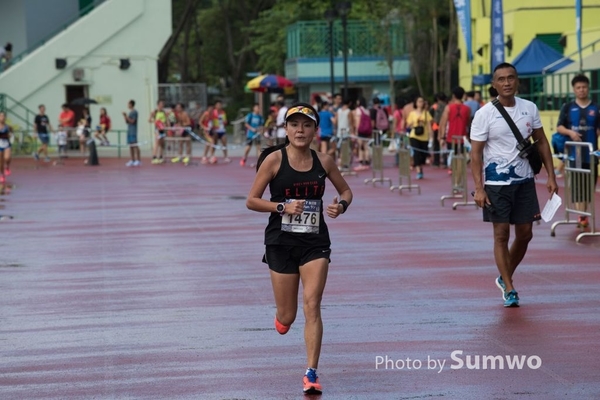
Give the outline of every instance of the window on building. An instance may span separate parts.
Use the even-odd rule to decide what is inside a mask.
[[[562,54],[564,54],[564,47],[560,44],[560,40],[563,34],[559,33],[554,33],[556,34],[540,34],[536,35],[536,39],[537,38],[557,51]]]

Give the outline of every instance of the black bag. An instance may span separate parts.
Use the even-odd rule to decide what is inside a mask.
[[[523,158],[527,158],[534,174],[537,175],[541,170],[543,163],[536,141],[532,142],[529,139],[525,140],[522,136],[515,124],[497,98],[491,102],[498,110],[509,126],[518,143],[517,148],[519,151],[519,157]]]
[[[414,132],[416,136],[420,136],[424,134],[424,127],[422,126],[417,126],[414,128]]]

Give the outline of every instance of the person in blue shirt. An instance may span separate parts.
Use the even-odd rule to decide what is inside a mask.
[[[244,155],[240,162],[240,166],[245,166],[246,164],[247,158],[253,144],[255,144],[257,152],[257,159],[260,154],[260,147],[262,130],[264,125],[264,120],[260,112],[260,107],[257,102],[253,106],[252,112],[248,114],[245,119],[246,139],[246,145]]]
[[[321,109],[318,114],[320,118],[320,141],[319,152],[326,153],[334,157],[336,148],[332,140],[334,130],[335,116],[330,110],[330,106],[328,102],[323,102]]]
[[[587,76],[581,74],[576,76],[572,79],[571,83],[575,96],[575,100],[564,104],[560,112],[557,127],[557,132],[566,137],[566,141],[582,142],[586,142],[591,144],[594,151],[598,151],[598,138],[600,135],[600,124],[599,107],[589,97],[589,80]],[[573,187],[573,198],[577,210],[582,211],[586,211],[587,202],[594,201],[590,197],[591,188],[583,182],[579,187]],[[583,148],[581,153],[582,161],[581,169],[591,169],[595,186],[597,180],[597,160],[594,166],[591,165],[589,150]],[[584,228],[588,226],[588,221],[586,216],[580,216],[578,223],[579,227]],[[568,156],[570,164],[575,167],[574,163],[575,159],[574,148]]]

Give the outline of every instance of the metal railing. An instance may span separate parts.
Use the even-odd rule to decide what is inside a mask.
[[[353,156],[352,151],[352,141],[350,137],[347,129],[342,129],[340,137],[338,139],[338,149],[340,156],[340,164],[339,166],[342,176],[350,175],[351,176],[355,176],[358,174],[351,169],[352,164],[352,160]]]
[[[11,139],[13,154],[16,156],[31,156],[33,152],[37,151],[40,147],[41,143],[34,132],[30,130],[15,130]],[[111,144],[106,146],[97,145],[98,148],[117,149],[117,157],[121,159],[122,153],[122,149],[129,147],[126,142],[127,130],[111,130],[107,132],[107,137]],[[79,151],[79,137],[75,133],[75,128],[65,129],[68,133],[68,141],[67,150],[74,151]],[[48,148],[51,153],[58,151],[57,138],[57,134],[54,132],[49,134],[49,140]],[[94,137],[94,131],[91,131],[89,136]]]
[[[14,121],[10,121],[9,126],[10,124],[14,131],[24,130],[28,131],[32,130],[32,126],[36,115],[37,114],[10,96],[9,95],[0,93],[0,111],[6,112],[7,118],[12,120],[13,118],[24,124],[23,126],[19,125],[16,125]]]
[[[301,21],[287,27],[287,59],[302,58],[329,57],[329,26],[327,21]],[[369,21],[347,20],[347,40],[349,56],[382,56],[381,39],[383,26],[375,21]],[[388,26],[391,40],[391,46],[395,54],[401,55],[406,53],[403,26],[398,20]],[[333,25],[333,48],[335,56],[341,56],[343,49],[343,29],[340,21],[336,21]]]
[[[391,186],[390,191],[398,190],[400,195],[404,189],[412,193],[412,189],[416,189],[420,195],[421,193],[420,186],[411,184],[411,152],[409,144],[409,139],[407,135],[401,135],[400,137],[396,138],[397,144],[399,179],[399,184],[396,186]]]
[[[392,187],[392,179],[384,176],[383,153],[383,142],[385,138],[381,130],[374,130],[372,136],[373,137],[372,144],[372,167],[371,165],[372,173],[372,178],[368,178],[364,180],[364,184],[372,183],[374,187],[376,183],[382,183],[389,182],[390,188]]]
[[[450,163],[451,171],[451,186],[452,194],[441,196],[441,205],[444,206],[444,201],[447,199],[458,199],[463,200],[453,203],[452,209],[455,210],[459,206],[477,206],[474,201],[468,201],[468,187],[467,160],[468,154],[465,150],[464,140],[464,136],[452,137],[451,146],[451,159]]]
[[[565,152],[568,156],[565,166],[565,220],[555,222],[551,227],[551,236],[554,237],[556,228],[560,225],[577,225],[584,231],[587,227],[581,225],[582,221],[580,220],[571,219],[571,214],[586,218],[590,229],[577,235],[576,242],[579,243],[582,238],[590,236],[600,236],[600,232],[596,231],[595,214],[595,188],[597,172],[597,162],[598,158],[597,153],[593,153],[593,147],[591,143],[573,142],[565,142]],[[583,160],[590,161],[587,163]]]

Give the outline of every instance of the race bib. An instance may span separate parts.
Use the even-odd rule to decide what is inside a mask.
[[[285,232],[302,233],[319,233],[320,217],[320,208],[321,200],[305,200],[303,213],[299,215],[284,214],[282,217],[281,230]],[[285,202],[290,203],[295,200],[288,200]]]
[[[7,139],[0,139],[0,148],[8,148],[10,144],[9,140]]]

